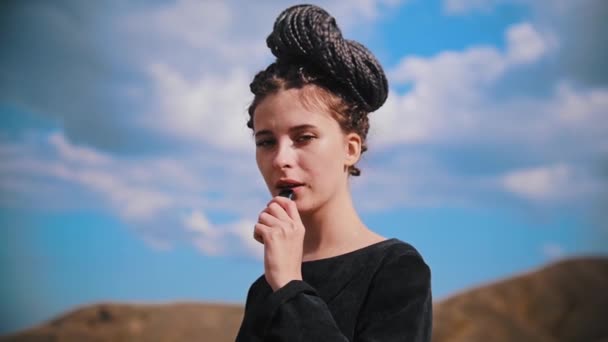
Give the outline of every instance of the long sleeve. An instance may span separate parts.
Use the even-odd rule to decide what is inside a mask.
[[[393,258],[385,263],[375,276],[368,291],[368,296],[361,311],[358,321],[355,341],[367,342],[378,341],[393,341],[422,342],[431,340],[432,318],[431,274],[429,268],[419,255],[410,252]]]
[[[273,293],[269,293],[253,310],[250,305],[246,306],[245,318],[236,341],[262,341],[266,342],[293,341],[348,341],[336,324],[329,309],[325,303],[318,295],[315,289],[305,282],[294,280]],[[248,303],[255,299],[249,299],[254,291],[249,290]]]
[[[272,314],[262,318],[268,326],[264,330],[264,341],[273,342],[300,341],[349,341],[339,329],[327,305],[313,287],[302,281],[292,281],[274,293],[266,312]]]
[[[321,283],[318,278],[312,280],[316,287],[305,281],[292,281],[274,293],[262,277],[252,285],[248,295],[244,320],[236,342],[251,341],[280,342],[317,341],[338,342],[353,341],[364,342],[387,341],[413,341],[417,342],[430,341],[432,306],[430,282],[430,270],[416,251],[410,248],[395,248],[381,257],[368,259],[362,258],[352,260],[353,265],[363,265],[347,277],[334,271],[325,273],[319,268],[315,268],[315,274],[323,274]],[[348,265],[342,258],[341,269]],[[342,282],[336,282],[331,275],[338,277]],[[328,263],[316,265],[326,267]],[[336,291],[327,290],[332,288]]]

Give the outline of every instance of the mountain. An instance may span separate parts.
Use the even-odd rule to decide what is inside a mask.
[[[578,341],[600,342],[608,340],[608,258],[596,257],[563,260],[534,271],[472,289],[443,300],[434,304],[433,342],[456,341],[533,341],[537,342]],[[114,303],[103,303],[76,309],[44,324],[13,335],[0,338],[0,342],[85,341],[101,342],[112,341],[234,341],[243,313],[243,307],[235,305],[196,303],[180,303],[157,305],[138,305]]]
[[[608,258],[580,258],[562,261],[532,272],[480,287],[453,296],[434,305],[434,319],[433,342],[458,341],[522,341],[551,342],[555,341],[590,342],[608,341]]]
[[[233,341],[243,315],[243,307],[235,305],[196,303],[151,304],[132,304],[104,303],[84,307],[67,313],[45,324],[11,336],[0,338],[1,342],[15,341],[24,342],[44,342],[49,341],[84,342],[171,341]]]

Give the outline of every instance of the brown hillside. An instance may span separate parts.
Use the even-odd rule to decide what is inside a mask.
[[[433,342],[457,341],[580,341],[599,342],[608,340],[608,257],[565,260],[533,272],[467,291],[435,304]],[[102,341],[208,341],[213,342],[234,341],[243,313],[242,307],[216,304],[189,303],[156,305],[107,304],[86,307],[70,312],[43,325],[13,335],[0,338],[0,342],[45,341]]]
[[[458,341],[524,341],[551,342],[555,341],[590,342],[608,341],[608,258],[583,258],[563,261],[536,271],[462,293],[435,304],[433,342]]]
[[[90,306],[70,312],[39,327],[11,336],[0,338],[1,342],[17,341],[22,342],[64,341],[69,342],[91,342],[184,341],[234,341],[243,313],[242,306],[216,304],[186,303],[155,305],[108,304]]]

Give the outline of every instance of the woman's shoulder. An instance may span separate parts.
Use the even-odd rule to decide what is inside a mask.
[[[402,263],[417,262],[424,262],[422,256],[418,250],[411,244],[396,238],[385,238],[385,239],[371,243],[365,246],[349,252],[332,257],[304,262],[303,267],[304,271],[314,270],[315,273],[320,269],[334,269],[339,266],[341,268],[347,264],[353,265],[349,269],[355,269],[354,265],[358,265],[365,268],[377,268],[387,263],[398,262]]]
[[[430,273],[430,269],[419,251],[411,244],[397,238],[388,238],[381,241],[373,243],[367,246],[346,254],[326,260],[335,262],[341,269],[344,264],[350,264],[347,268],[356,273],[363,272],[373,276],[379,273],[387,273],[397,277],[401,274],[410,276],[416,273]],[[305,266],[313,266],[315,271],[318,269],[313,261],[312,265]],[[323,267],[328,267],[324,264]]]
[[[397,259],[401,259],[401,258],[410,260],[417,259],[423,260],[421,253],[411,244],[397,238],[389,238],[380,242],[370,245],[364,249],[371,254],[375,254],[377,258],[378,256],[385,260]]]
[[[396,238],[392,238],[385,240],[385,253],[387,256],[394,257],[409,256],[411,257],[423,259],[421,253],[413,245],[409,243]]]
[[[408,278],[415,274],[423,274],[430,277],[430,268],[417,248],[411,244],[396,238],[390,238],[376,245],[376,249],[378,249],[373,257],[376,271],[375,273],[387,274],[391,277],[398,278],[400,274]]]

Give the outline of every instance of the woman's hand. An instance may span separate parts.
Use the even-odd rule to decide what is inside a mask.
[[[285,197],[278,196],[273,198],[259,216],[258,222],[255,226],[254,233],[255,239],[264,244],[264,256],[265,276],[266,280],[274,292],[292,280],[302,280],[301,269],[304,236],[305,230],[300,218],[295,202]]]

